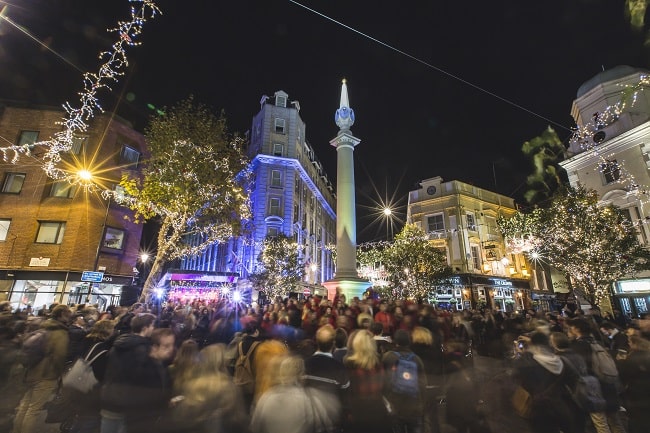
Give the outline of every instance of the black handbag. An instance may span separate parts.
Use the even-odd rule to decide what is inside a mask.
[[[66,392],[60,385],[53,399],[44,404],[43,409],[46,410],[46,414],[45,423],[62,423],[74,417],[75,415],[74,405],[70,397],[70,394]]]

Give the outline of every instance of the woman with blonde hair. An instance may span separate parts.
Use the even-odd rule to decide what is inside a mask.
[[[304,360],[298,356],[280,355],[274,358],[279,361],[272,386],[259,399],[252,414],[251,429],[252,433],[284,433],[288,432],[301,433],[309,433],[317,431],[328,432],[334,431],[337,424],[340,404],[335,396],[328,392],[309,387],[304,387],[303,378],[305,373]]]
[[[260,344],[256,349],[252,368],[255,383],[253,399],[253,405],[257,402],[262,395],[273,385],[281,362],[285,356],[289,354],[289,350],[285,344],[277,340],[266,340]]]
[[[348,353],[344,359],[344,364],[347,368],[350,379],[350,386],[348,394],[348,404],[343,404],[346,409],[344,424],[344,431],[353,433],[371,431],[374,433],[391,432],[391,424],[386,405],[383,398],[384,370],[377,351],[376,343],[371,333],[364,329],[354,330],[348,339]]]
[[[195,376],[199,358],[199,347],[197,342],[190,339],[182,342],[172,363],[169,367],[169,371],[172,381],[172,386],[175,393],[179,393],[184,383],[190,380]]]
[[[167,425],[161,424],[162,431],[189,433],[220,433],[245,432],[247,428],[247,415],[240,390],[233,382],[226,368],[225,357],[226,346],[220,343],[206,346],[199,353],[197,370],[198,374],[182,384],[179,395],[172,399],[171,422]]]

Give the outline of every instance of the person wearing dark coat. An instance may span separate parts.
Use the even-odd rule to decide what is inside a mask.
[[[629,354],[620,356],[617,363],[619,371],[620,378],[624,387],[623,397],[624,405],[627,411],[629,433],[643,433],[647,432],[650,425],[650,341],[638,335],[629,336],[630,350]]]
[[[108,362],[108,354],[113,344],[115,323],[111,320],[98,320],[93,326],[83,342],[83,357],[92,362],[91,366],[94,375],[98,382],[96,386],[87,393],[83,394],[77,391],[70,390],[70,397],[75,403],[75,409],[76,415],[70,433],[93,433],[99,431],[101,422],[100,409],[100,401],[101,387],[104,382],[105,373]]]
[[[532,334],[519,351],[513,363],[515,381],[531,395],[533,400],[532,415],[528,420],[531,431],[535,433],[582,433],[576,424],[574,414],[579,409],[572,399],[566,387],[576,381],[575,370],[566,368],[561,358],[553,352],[549,344],[549,337],[542,332],[537,331]]]
[[[146,384],[151,372],[147,371],[151,366],[149,355],[151,348],[151,342],[150,337],[154,330],[154,324],[156,317],[152,314],[143,313],[133,317],[130,323],[131,332],[119,335],[116,339],[110,351],[100,398],[101,414],[101,433],[115,433],[123,431],[125,424],[125,417],[139,411],[142,406],[149,406]]]
[[[614,383],[608,383],[601,381],[601,389],[607,406],[603,412],[593,412],[589,414],[597,433],[626,433],[626,432],[619,414],[621,403],[618,384]],[[568,321],[568,335],[572,340],[570,345],[571,349],[583,358],[587,366],[588,374],[596,376],[592,363],[592,343],[598,344],[592,335],[594,331],[592,325],[587,319],[579,318],[575,318]]]
[[[68,353],[66,361],[68,364],[72,364],[77,359],[82,357],[85,353],[85,339],[87,335],[86,324],[85,318],[82,314],[78,313],[73,316],[73,319],[68,328],[69,338],[69,342]]]

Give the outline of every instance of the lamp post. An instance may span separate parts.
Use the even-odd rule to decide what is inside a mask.
[[[107,199],[106,208],[102,224],[93,265],[93,271],[98,271],[98,265],[103,241],[110,209],[111,201],[111,196],[109,195]],[[82,169],[77,172],[77,176],[81,184],[87,188],[93,188],[94,184],[93,180],[94,176],[92,172],[87,169]],[[91,303],[92,291],[94,283],[90,283],[89,286],[87,296],[87,302]]]
[[[392,219],[391,221],[392,215],[392,210],[388,207],[383,208],[383,213],[386,219],[386,241],[390,241],[391,236],[389,236],[389,228],[392,228]]]

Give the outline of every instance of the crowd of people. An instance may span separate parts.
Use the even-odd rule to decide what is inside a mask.
[[[12,311],[8,302],[0,303],[0,412],[0,431],[19,433],[41,432],[50,411],[58,412],[61,431],[80,433],[134,433],[155,431],[184,433],[231,432],[255,433],[368,432],[434,433],[451,430],[460,433],[490,433],[489,410],[499,402],[483,401],[482,382],[475,379],[474,358],[479,355],[503,361],[508,385],[506,401],[517,383],[532,397],[532,413],[525,421],[532,433],[583,433],[589,428],[598,433],[645,433],[650,427],[650,319],[630,320],[616,314],[605,318],[596,311],[566,310],[555,312],[481,310],[445,311],[424,303],[355,298],[349,301],[339,294],[332,300],[290,298],[255,307],[224,301],[195,300],[154,305],[136,304],[128,308],[113,306],[102,312],[92,305],[52,305],[33,315],[24,311]],[[577,405],[571,391],[581,376],[594,373],[591,342],[601,345],[616,362],[618,376],[614,382],[600,384],[606,405],[590,411]],[[88,358],[97,384],[87,393],[64,387],[61,380],[75,360]],[[26,336],[36,329],[44,329],[47,336],[44,357],[34,365],[26,365],[22,348]]]

